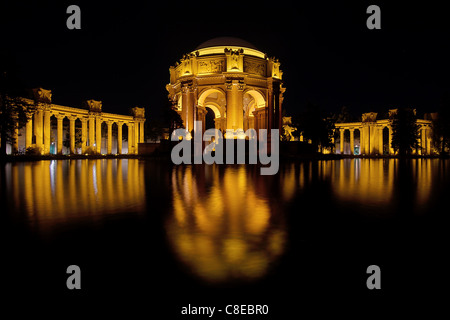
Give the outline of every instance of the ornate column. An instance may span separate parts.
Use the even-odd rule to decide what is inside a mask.
[[[137,154],[138,154],[138,150],[139,136],[139,121],[136,121],[134,124],[134,153]]]
[[[96,154],[101,152],[101,125],[102,119],[101,120],[102,105],[102,101],[90,100],[85,101],[85,105],[89,108],[89,144],[90,148],[96,146],[95,150]]]
[[[365,153],[366,155],[370,155],[371,153],[370,136],[370,129],[368,125],[365,125],[363,128],[364,133],[364,137]]]
[[[144,129],[143,124],[145,120],[145,108],[134,107],[132,110],[134,122],[133,130],[132,134],[133,138],[133,143],[134,151],[133,153],[137,154],[138,152],[138,144],[141,140],[142,143],[144,139]],[[194,92],[196,89],[191,92],[190,92],[189,96],[193,96]],[[189,97],[189,101],[195,101],[190,98]],[[190,113],[191,116],[194,113]],[[192,119],[192,123],[193,125],[193,121]]]
[[[126,123],[126,124],[128,128],[128,154],[134,154],[134,144],[133,146],[134,140],[134,132],[133,123]]]
[[[50,115],[51,97],[52,95],[51,90],[47,90],[42,88],[33,88],[34,99],[36,102],[36,112],[34,115],[35,119],[34,128],[34,132],[36,139],[36,147],[40,149],[41,154],[44,153],[48,153],[50,149]],[[44,110],[45,112],[45,120],[44,117]]]
[[[279,119],[278,123],[278,127],[280,130],[281,132],[282,126],[282,106],[284,99],[284,94],[286,90],[286,88],[282,87],[282,83],[279,83],[279,92],[278,109],[278,115]]]
[[[364,131],[363,127],[361,127],[359,128],[360,134],[360,155],[361,155],[365,154],[365,150],[364,135]]]
[[[81,153],[84,154],[85,154],[87,145],[87,123],[88,119],[84,118],[80,118],[82,124],[81,135]]]
[[[17,153],[19,149],[18,142],[19,131],[18,128],[18,123],[16,120],[14,124],[13,136],[12,153],[13,154]],[[17,119],[17,116],[14,118]]]
[[[341,128],[339,129],[340,133],[340,153],[341,155],[344,154],[344,135],[345,129],[343,128]]]
[[[70,122],[69,133],[70,131],[70,152],[71,154],[75,154],[75,121],[77,118],[77,116],[68,116],[68,118]]]
[[[427,140],[426,127],[422,127],[421,130],[421,142],[420,147],[421,145],[420,151],[422,154],[426,154],[426,144]]]
[[[100,116],[96,116],[95,120],[96,124],[96,151],[99,155],[101,152],[101,126],[102,122],[103,122],[101,117]]]
[[[378,141],[377,136],[378,130],[375,123],[369,123],[368,129],[369,133],[369,142],[370,152],[369,150],[370,155],[374,155],[376,152],[376,146],[378,145]]]
[[[63,120],[65,116],[66,115],[60,114],[56,115],[55,116],[57,120],[57,154],[62,154],[63,140]]]
[[[44,154],[46,154],[50,153],[50,149],[51,137],[50,139],[51,133],[51,124],[50,119],[51,115],[50,108],[48,105],[44,110],[43,112],[44,114],[44,133],[43,131],[44,137]]]
[[[145,120],[139,122],[140,133],[139,137],[140,135],[139,141],[140,143],[144,143],[145,142],[144,139],[144,124]],[[203,122],[204,124],[204,121]]]
[[[111,154],[112,152],[112,125],[114,122],[110,120],[108,121],[107,122],[107,129],[108,127],[107,136],[107,154]]]
[[[426,143],[426,149],[427,155],[431,155],[431,131],[430,133],[431,129],[429,128],[426,129],[427,134]]]
[[[122,129],[123,123],[122,121],[118,121],[117,124],[118,128],[117,143],[117,152],[118,154],[122,154]]]
[[[194,105],[195,99],[194,94],[196,89],[193,85],[192,80],[183,84],[182,89],[182,111],[181,116],[184,122],[186,129],[190,132],[194,129]]]
[[[254,116],[250,116],[249,118],[248,116],[248,124],[250,130],[252,128],[255,129],[255,118]]]
[[[268,129],[268,132],[272,132],[269,130],[272,129],[273,125],[274,108],[273,89],[273,79],[268,80],[267,100],[267,109],[268,113],[267,114],[266,127],[264,128]]]
[[[378,137],[379,139],[378,144],[379,142],[378,151],[379,155],[383,155],[383,149],[384,145],[383,140],[383,132],[384,126],[383,128],[382,126],[378,128]]]
[[[181,102],[182,106],[181,117],[185,127],[187,131],[188,129],[188,122],[189,118],[188,113],[188,94],[189,90],[187,86],[187,84],[183,84],[181,88],[182,96],[182,100]],[[128,123],[127,126],[129,127]]]
[[[36,147],[39,148],[41,153],[43,153],[43,108],[42,106],[38,106],[35,114],[34,115],[35,126],[34,127],[34,132],[36,139]]]
[[[32,133],[33,121],[33,116],[31,113],[27,113],[27,121],[25,130],[26,130],[25,148],[27,148],[31,147],[32,143],[33,131]]]
[[[349,129],[350,133],[350,151],[351,155],[354,155],[354,131],[355,129],[353,128],[351,128]]]
[[[243,80],[227,80],[226,86],[227,112],[227,122],[226,129],[232,129],[235,131],[239,129],[243,130],[243,95],[244,85]]]
[[[392,141],[393,131],[391,126],[388,126],[389,132],[389,153],[390,155],[394,155],[394,150],[392,146]]]

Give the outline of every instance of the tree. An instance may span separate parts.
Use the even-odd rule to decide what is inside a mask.
[[[438,150],[440,155],[446,155],[446,150],[450,149],[450,98],[447,94],[447,96],[443,98],[439,109],[437,115],[437,117],[433,118],[433,139],[435,148]]]
[[[178,112],[174,110],[171,102],[170,100],[164,108],[163,109],[163,113],[162,111],[164,123],[165,126],[166,124],[169,129],[169,134],[171,134],[175,129],[184,127],[182,118],[181,117],[178,113]]]
[[[400,108],[396,110],[398,111],[392,113],[390,119],[392,130],[392,148],[401,156],[403,156],[411,154],[412,150],[419,148],[419,129],[420,127],[417,123],[417,118],[415,110],[407,108]]]
[[[163,135],[164,131],[163,124],[158,119],[152,118],[152,119],[146,122],[147,131],[147,136],[153,141],[155,141]]]
[[[298,130],[303,133],[303,137],[307,140],[311,140],[311,143],[317,148],[327,148],[333,146],[332,141],[334,126],[334,120],[322,113],[319,107],[313,104],[308,103],[305,112],[303,112],[298,120]]]
[[[353,116],[350,112],[349,108],[346,106],[342,106],[339,113],[337,114],[333,114],[333,115],[332,119],[337,123],[346,123],[355,122],[357,118]],[[344,135],[344,138],[345,142],[350,142],[350,138],[348,135]],[[340,139],[340,135],[338,130],[336,133],[335,131],[335,139]]]
[[[75,129],[75,138],[74,136],[75,144],[75,148],[81,148],[82,146],[82,133],[81,128],[76,126]],[[63,141],[63,146],[67,148],[70,148],[70,128],[71,127],[67,126],[64,128],[66,132],[66,136],[64,140]]]
[[[332,117],[336,119],[335,123],[343,123],[354,122],[355,119],[354,118],[351,114],[348,107],[344,106],[342,107],[341,108],[340,113],[335,115],[336,116]]]
[[[15,143],[15,131],[23,127],[27,121],[27,115],[34,114],[34,104],[29,103],[21,97],[20,85],[19,85],[17,80],[12,77],[9,69],[4,66],[0,66],[0,112],[0,126],[1,138],[0,157],[6,157],[6,146],[8,143],[13,144]]]

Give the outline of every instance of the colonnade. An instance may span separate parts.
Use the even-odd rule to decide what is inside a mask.
[[[340,143],[339,148],[340,154],[344,154],[344,135],[346,130],[349,130],[350,136],[350,154],[355,156],[355,130],[359,130],[359,142],[360,144],[359,155],[384,155],[384,146],[386,142],[383,137],[383,132],[386,127],[388,130],[388,142],[387,154],[394,155],[394,150],[392,146],[392,141],[393,131],[391,126],[389,120],[377,120],[379,121],[367,122],[343,123],[335,123],[336,130],[339,130]],[[417,122],[420,127],[419,132],[419,148],[415,152],[420,155],[432,155],[432,142],[431,121],[419,119]]]
[[[117,153],[122,155],[123,127],[124,123],[128,128],[128,154],[138,154],[138,143],[144,143],[144,131],[145,113],[144,108],[133,107],[131,116],[106,113],[101,111],[101,101],[89,100],[85,102],[87,109],[67,107],[67,106],[56,105],[51,103],[51,91],[39,88],[35,90],[36,96],[35,101],[29,99],[28,103],[35,103],[36,108],[34,114],[27,114],[27,122],[25,126],[25,148],[36,147],[40,150],[41,154],[49,154],[51,142],[51,117],[54,116],[57,122],[56,131],[56,154],[62,154],[63,146],[63,121],[66,117],[69,121],[70,153],[75,155],[76,151],[76,136],[75,123],[77,120],[81,121],[81,153],[85,154],[88,150],[95,153],[100,154],[102,149],[102,123],[105,122],[107,126],[106,149],[106,154],[112,154],[112,142],[113,140],[112,129],[114,122],[117,126]],[[15,131],[15,142],[12,148],[13,153],[18,151],[18,130]]]

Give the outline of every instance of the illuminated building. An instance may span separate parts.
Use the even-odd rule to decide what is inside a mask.
[[[81,153],[84,154],[88,148],[98,154],[102,153],[102,143],[101,126],[104,121],[107,125],[106,154],[112,154],[112,144],[113,140],[112,133],[112,129],[113,125],[117,126],[117,153],[122,154],[122,128],[125,123],[128,128],[128,154],[138,154],[138,143],[144,142],[144,133],[145,109],[136,107],[132,109],[133,115],[129,116],[102,112],[102,101],[90,100],[85,101],[85,108],[75,108],[53,104],[51,100],[52,95],[51,90],[38,88],[33,90],[34,96],[34,101],[29,99],[23,99],[36,106],[36,110],[33,114],[28,114],[28,121],[24,129],[25,140],[24,142],[25,148],[34,147],[38,148],[42,154],[49,154],[52,135],[51,121],[53,116],[57,120],[56,133],[56,153],[61,155],[63,147],[63,121],[66,116],[69,120],[70,152],[72,154],[76,153],[75,144],[75,125],[76,121],[81,121]],[[13,147],[13,153],[19,150],[19,140],[16,135],[15,144]]]
[[[281,112],[284,92],[280,62],[274,58],[269,58],[251,44],[243,40],[236,38],[221,37],[212,39],[203,43],[190,53],[183,56],[180,62],[170,68],[170,83],[166,85],[173,108],[179,113],[189,133],[194,129],[194,120],[202,121],[205,130],[205,116],[209,107],[214,113],[215,128],[224,131],[230,128],[234,133],[245,131],[250,128],[258,129],[274,129],[281,128]]]
[[[364,155],[381,155],[385,154],[394,155],[394,150],[392,147],[392,138],[393,132],[390,119],[377,119],[377,113],[372,112],[362,114],[362,121],[349,123],[336,123],[335,127],[339,132],[340,138],[339,149],[336,147],[340,154],[349,154],[353,155],[357,154]],[[430,155],[433,153],[432,142],[432,120],[424,119],[417,119],[417,124],[420,126],[419,131],[420,135],[419,142],[420,148],[416,151],[420,155]],[[349,150],[345,151],[344,134],[347,129],[350,133]],[[355,130],[359,130],[359,144],[355,143]],[[398,109],[391,109],[388,116],[391,116]],[[385,139],[383,131],[388,130],[387,139]],[[359,149],[358,151],[355,147]]]

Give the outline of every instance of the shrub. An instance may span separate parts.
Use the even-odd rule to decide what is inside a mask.
[[[31,146],[27,148],[26,149],[25,154],[28,155],[41,155],[41,148],[36,146]]]
[[[97,153],[95,148],[93,147],[87,147],[86,152],[85,150],[85,154],[90,155],[96,155]]]

